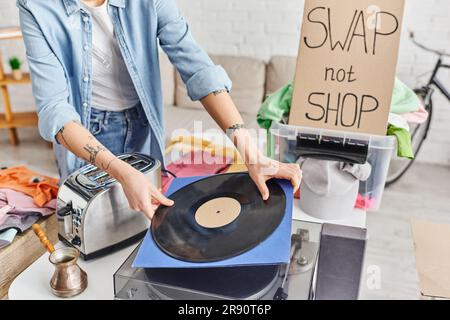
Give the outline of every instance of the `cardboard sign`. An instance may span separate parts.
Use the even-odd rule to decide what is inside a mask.
[[[305,5],[295,80],[293,99],[290,114],[289,124],[312,127],[372,134],[385,135],[393,90],[404,6],[404,0],[306,0]]]

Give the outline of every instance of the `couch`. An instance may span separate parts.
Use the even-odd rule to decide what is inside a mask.
[[[223,55],[211,55],[211,59],[225,69],[233,83],[231,95],[248,128],[257,128],[256,115],[259,108],[266,95],[275,91],[293,79],[295,71],[296,57],[280,56],[274,56],[267,62],[261,59],[247,57]],[[161,54],[160,59],[164,107],[165,140],[167,144],[175,130],[182,129],[193,132],[195,121],[200,121],[203,131],[218,128],[214,121],[204,109],[200,102],[191,102],[184,84],[165,54]]]

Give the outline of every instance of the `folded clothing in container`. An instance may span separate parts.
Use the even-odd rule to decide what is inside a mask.
[[[257,122],[261,128],[269,130],[273,121],[281,123],[287,123],[290,111],[292,99],[293,89],[292,83],[289,83],[274,93],[268,96],[263,103],[258,111],[257,118]],[[402,82],[398,78],[395,81],[390,111],[393,115],[390,117],[399,120],[400,116],[396,117],[397,114],[405,114],[409,113],[409,118],[428,117],[424,113],[421,109],[422,104],[415,93]],[[386,135],[396,136],[399,148],[397,155],[400,157],[412,159],[414,156],[411,143],[411,137],[408,130],[395,123],[388,126]],[[402,118],[406,124],[407,119]]]

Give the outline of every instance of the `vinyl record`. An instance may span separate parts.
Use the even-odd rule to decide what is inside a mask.
[[[157,210],[151,224],[151,233],[158,247],[167,254],[177,259],[190,262],[211,262],[227,259],[243,253],[253,248],[269,237],[282,221],[285,212],[286,200],[283,189],[274,181],[266,182],[270,192],[270,198],[264,202],[256,186],[247,173],[232,173],[212,176],[192,183],[173,193],[170,197],[176,203],[171,207],[160,206]]]

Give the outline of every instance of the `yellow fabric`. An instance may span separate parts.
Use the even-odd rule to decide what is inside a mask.
[[[249,170],[248,169],[246,165],[244,164],[231,164],[227,170],[226,169],[225,173],[245,172]]]
[[[184,154],[191,152],[200,151],[209,152],[213,156],[223,156],[232,157],[232,164],[239,164],[245,166],[241,157],[238,152],[235,148],[229,147],[222,145],[215,144],[208,140],[199,138],[194,136],[179,136],[171,139],[166,148],[164,153],[169,154],[175,150]]]

